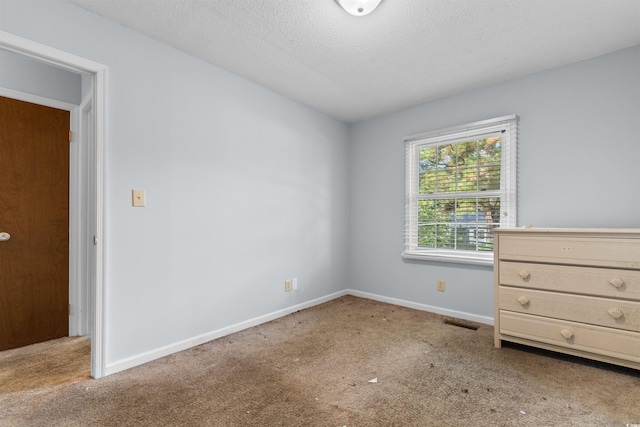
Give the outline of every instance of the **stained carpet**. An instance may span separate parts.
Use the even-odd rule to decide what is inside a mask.
[[[638,371],[522,347],[493,348],[492,326],[465,323],[478,329],[444,323],[445,317],[351,296],[347,296],[99,380],[85,380],[0,393],[0,426],[15,426],[394,426],[621,426],[640,422],[640,375]]]

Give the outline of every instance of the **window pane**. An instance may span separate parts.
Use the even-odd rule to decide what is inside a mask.
[[[501,137],[493,137],[479,140],[479,178],[479,190],[493,190],[500,189],[501,146]]]
[[[467,167],[460,168],[457,172],[457,191],[462,192],[477,191],[478,183],[478,171],[477,164]]]
[[[476,229],[475,226],[463,225],[457,225],[456,228],[457,232],[456,237],[456,248],[462,250],[475,250],[475,242],[473,237]]]
[[[493,237],[492,230],[499,224],[500,214],[500,198],[454,198],[450,199],[422,200],[418,201],[418,247],[430,248],[455,249],[478,251],[493,251]]]
[[[446,249],[455,249],[455,227],[450,223],[446,223],[442,224],[438,224],[436,233],[436,247]]]
[[[435,192],[436,186],[437,156],[437,147],[430,147],[426,148],[419,149],[419,194],[431,194]]]
[[[457,175],[457,186],[456,190],[460,192],[477,191],[478,171],[478,159],[477,155],[478,145],[478,140],[474,140],[461,143],[458,144],[458,159],[457,164],[458,168]]]
[[[479,190],[491,190],[500,189],[500,164],[495,165],[481,166],[478,171],[478,184]]]
[[[499,226],[500,222],[500,198],[480,198],[478,201],[478,211],[479,215],[477,227],[474,238],[478,251],[493,251],[493,229]]]
[[[461,223],[473,223],[477,222],[478,218],[478,213],[477,198],[469,198],[467,199],[458,199],[456,205],[455,217],[455,221]]]
[[[439,166],[437,170],[437,180],[436,193],[452,193],[456,191],[457,159],[457,144],[449,144],[438,147],[438,160]]]
[[[485,225],[479,225],[475,232],[474,239],[476,240],[477,250],[480,251],[487,251],[489,252],[493,250],[493,232],[494,226],[487,224]]]
[[[418,203],[418,220],[419,224],[426,223],[436,223],[436,200],[419,200]]]
[[[446,194],[460,192],[472,192],[484,190],[493,190],[500,189],[500,166],[501,158],[500,137],[495,137],[479,140],[468,141],[456,144],[449,144],[438,147],[428,147],[420,149],[419,170],[419,188],[420,194]]]
[[[456,248],[463,250],[475,250],[475,244],[472,236],[478,221],[478,207],[476,198],[468,198],[466,199],[458,199],[456,205],[455,219],[456,225]]]
[[[436,218],[438,222],[447,224],[452,223],[455,214],[456,200],[454,199],[438,199],[440,200],[435,200],[436,204]]]
[[[481,164],[495,164],[500,165],[501,155],[501,148],[502,144],[501,137],[494,137],[490,138],[479,140],[478,152],[479,162]]]
[[[452,227],[455,209],[455,199],[447,199],[443,200],[424,200],[418,201],[418,247],[444,248],[455,248],[455,229]]]
[[[455,199],[443,199],[439,200],[436,200],[436,217],[438,222],[436,230],[437,231],[436,242],[436,247],[440,248],[451,249],[455,249],[455,230],[452,226],[452,219],[455,212]]]
[[[478,163],[478,143],[477,139],[472,141],[469,141],[458,144],[458,160],[457,165],[460,167],[468,166],[473,167]]]
[[[427,248],[435,248],[436,230],[436,226],[432,224],[420,224],[418,227],[418,247]]]

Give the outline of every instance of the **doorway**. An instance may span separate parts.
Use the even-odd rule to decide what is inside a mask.
[[[0,244],[0,335],[0,351],[37,343],[69,335],[69,174],[70,112],[63,110],[0,96],[0,151],[4,164],[0,171],[0,180],[3,190],[0,194],[0,222],[2,229]]]
[[[88,141],[91,147],[87,147],[93,157],[85,156],[75,159],[80,170],[87,171],[89,177],[93,177],[86,189],[86,194],[78,193],[82,201],[77,204],[87,208],[69,212],[70,215],[79,215],[78,220],[71,223],[71,228],[77,227],[78,236],[83,226],[86,231],[77,253],[71,252],[71,256],[79,259],[79,253],[92,253],[90,262],[77,263],[80,270],[79,275],[85,275],[88,281],[88,303],[91,308],[88,323],[89,334],[91,338],[91,376],[97,379],[105,375],[105,324],[104,320],[105,304],[104,292],[106,243],[104,229],[106,207],[105,183],[106,119],[107,69],[104,65],[4,32],[0,31],[0,49],[15,53],[67,70],[88,75],[91,81],[92,91],[90,106],[85,115],[88,121],[85,130],[80,132],[89,136]]]

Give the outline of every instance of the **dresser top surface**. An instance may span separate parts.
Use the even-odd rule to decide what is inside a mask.
[[[636,237],[640,237],[640,228],[534,228],[536,227],[526,228],[497,228],[492,231],[501,234],[507,234],[511,233],[518,234],[530,234],[549,235],[553,234],[576,235],[607,235],[621,237],[627,236]]]

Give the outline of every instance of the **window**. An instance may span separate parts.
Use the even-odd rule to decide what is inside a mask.
[[[512,115],[413,136],[405,137],[405,241],[404,258],[484,264],[491,265],[493,261],[493,229],[499,227],[516,227],[516,156],[517,120],[516,115]]]

